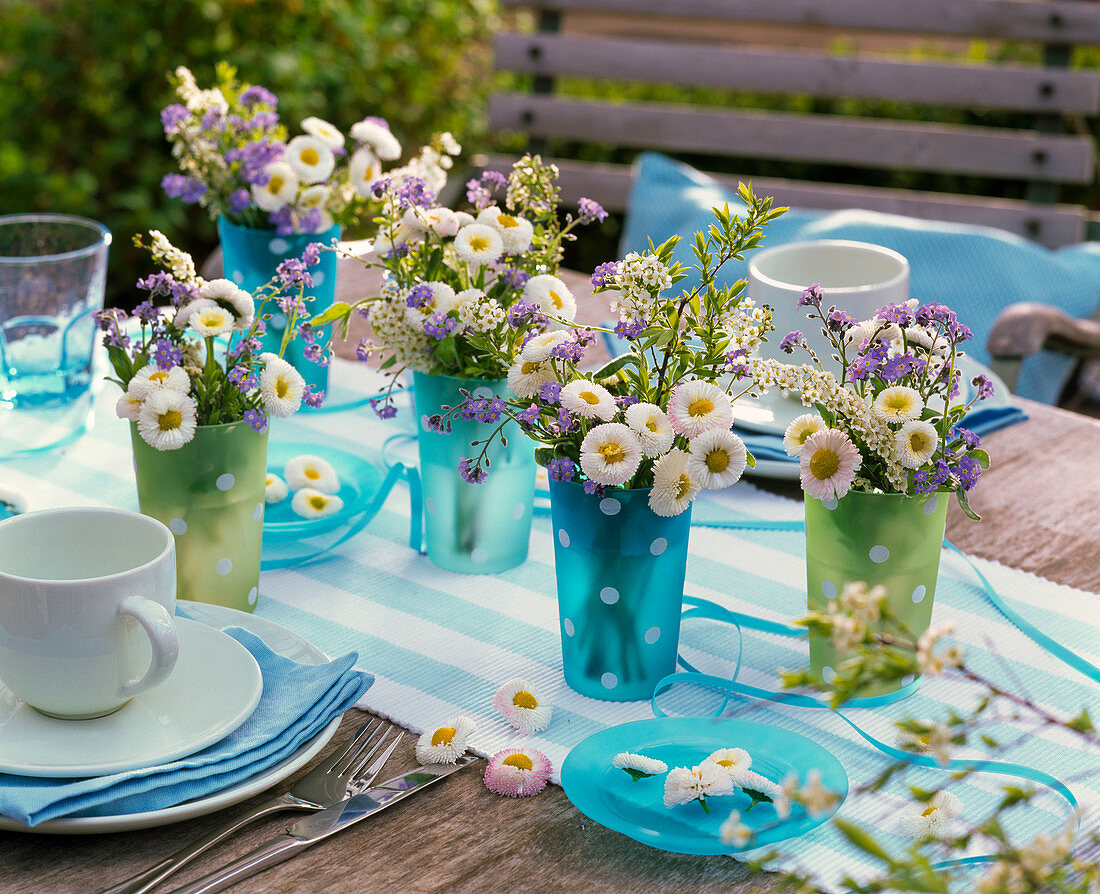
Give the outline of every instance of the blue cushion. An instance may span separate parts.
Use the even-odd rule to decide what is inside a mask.
[[[951,306],[975,333],[968,352],[982,363],[990,362],[986,344],[992,325],[1005,305],[1030,300],[1054,305],[1076,317],[1092,316],[1100,302],[1100,243],[1085,243],[1053,251],[996,228],[928,221],[861,210],[827,212],[792,209],[766,229],[762,247],[811,239],[847,239],[883,245],[902,253],[911,264],[910,296],[923,302],[936,301]],[[659,154],[647,153],[638,159],[636,181],[630,198],[620,252],[644,251],[649,237],[657,245],[675,233],[685,237],[674,256],[689,268],[692,263],[691,235],[712,223],[711,207],[728,202],[732,210],[743,207],[735,193],[701,172]],[[1017,386],[1017,394],[1047,403],[1055,402],[1072,370],[1072,359],[1045,352],[1024,361]],[[730,283],[746,276],[746,261],[733,261],[724,268],[724,280]],[[682,286],[691,288],[691,277]]]

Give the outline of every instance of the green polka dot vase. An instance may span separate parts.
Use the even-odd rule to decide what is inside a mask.
[[[529,546],[535,478],[534,444],[513,421],[505,424],[506,446],[495,440],[488,446],[489,476],[480,484],[464,481],[458,469],[461,459],[475,457],[482,448],[471,443],[489,438],[498,425],[454,418],[449,434],[431,432],[427,423],[429,415],[440,413],[443,406],[455,406],[463,400],[460,388],[477,398],[512,397],[505,381],[431,375],[414,373],[414,395],[418,425],[418,445],[424,500],[425,541],[428,558],[438,566],[451,571],[470,573],[495,573],[518,566],[526,560]]]
[[[659,517],[648,507],[649,489],[608,489],[603,497],[586,493],[578,483],[550,480],[550,494],[563,667],[566,684],[583,695],[607,701],[649,700],[659,679],[675,671],[691,515],[690,509],[672,518]]]
[[[164,522],[174,534],[177,560],[177,598],[217,604],[248,612],[255,609],[258,600],[267,455],[267,433],[257,433],[244,421],[198,427],[192,440],[178,450],[159,451],[147,444],[132,423],[131,435],[140,512]]]
[[[850,583],[862,581],[871,586],[884,586],[890,610],[916,637],[928,629],[931,618],[945,528],[948,494],[940,493],[912,497],[851,491],[839,500],[820,501],[806,495],[805,499],[807,593],[810,610],[821,610]],[[823,635],[810,633],[810,670],[816,681],[827,685],[835,678],[835,669],[848,655],[836,653]],[[882,695],[898,690],[910,680],[866,687],[857,693],[861,698]]]

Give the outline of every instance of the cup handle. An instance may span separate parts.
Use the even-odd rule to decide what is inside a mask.
[[[123,683],[119,690],[119,696],[128,698],[160,683],[170,674],[177,660],[179,645],[172,617],[163,605],[141,596],[131,596],[119,605],[119,614],[133,617],[143,627],[151,642],[153,655],[149,668],[143,676]]]

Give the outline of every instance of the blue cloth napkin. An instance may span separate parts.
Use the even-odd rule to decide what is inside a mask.
[[[1018,407],[1008,404],[994,406],[977,408],[968,413],[961,422],[963,426],[982,436],[1025,420],[1029,417]],[[788,456],[784,450],[782,434],[770,434],[758,433],[736,428],[735,423],[735,429],[749,451],[757,460],[771,460],[797,463],[799,458]]]
[[[263,679],[263,692],[256,710],[237,730],[224,739],[196,753],[159,766],[82,779],[54,779],[0,774],[0,812],[30,826],[62,816],[109,816],[157,810],[224,790],[280,763],[317,735],[328,723],[351,707],[374,681],[373,675],[353,669],[358,657],[354,652],[321,665],[300,664],[272,651],[261,639],[239,627],[224,631],[246,647],[259,664]]]

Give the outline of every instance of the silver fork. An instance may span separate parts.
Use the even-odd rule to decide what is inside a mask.
[[[369,787],[380,772],[405,733],[399,731],[373,763],[366,765],[381,747],[386,736],[396,728],[392,725],[372,720],[360,728],[351,742],[343,749],[325,759],[285,793],[269,800],[239,816],[135,876],[100,893],[105,894],[144,894],[208,849],[257,819],[282,811],[318,811],[335,804],[359,790]]]

